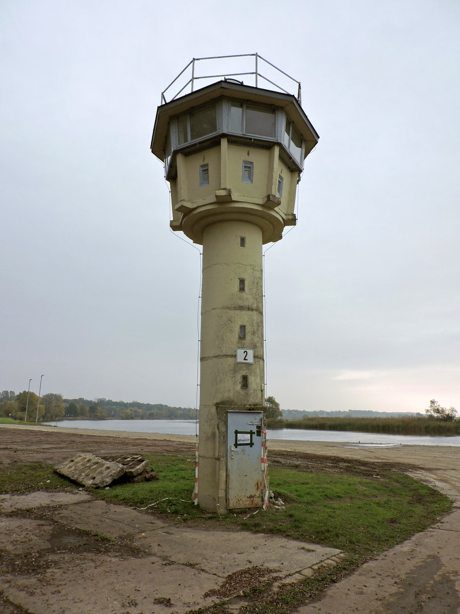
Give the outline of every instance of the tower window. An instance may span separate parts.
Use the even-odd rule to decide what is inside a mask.
[[[241,378],[241,389],[248,389],[249,385],[248,380],[248,375],[242,375]]]
[[[190,133],[191,141],[213,133],[217,130],[216,111],[216,106],[208,106],[210,107],[199,108],[190,114]]]
[[[246,237],[242,236],[240,238],[240,247],[245,247],[246,245]]]
[[[242,179],[243,183],[253,183],[254,167],[254,163],[251,161],[243,161],[242,166]]]
[[[243,129],[243,105],[240,103],[232,102],[230,108],[230,131],[238,133],[242,133]]]
[[[245,292],[246,288],[245,283],[245,279],[243,278],[239,278],[239,292]]]
[[[277,188],[277,193],[279,197],[281,197],[283,193],[284,181],[284,179],[282,175],[279,175],[278,179]]]
[[[272,138],[275,136],[275,112],[269,108],[248,105],[246,108],[245,127],[245,133]]]
[[[246,339],[246,325],[240,325],[239,328],[239,339]]]
[[[201,164],[199,168],[199,185],[201,186],[208,185],[209,183],[209,168],[207,163],[205,164]]]

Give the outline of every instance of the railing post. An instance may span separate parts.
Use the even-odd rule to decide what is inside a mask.
[[[255,56],[255,86],[257,89],[258,85],[258,53],[256,53]]]
[[[193,93],[194,89],[194,84],[195,66],[195,58],[193,58],[192,65],[192,71],[191,86],[191,90]]]
[[[298,96],[297,96],[299,104],[301,105],[301,84],[299,81],[298,86]]]

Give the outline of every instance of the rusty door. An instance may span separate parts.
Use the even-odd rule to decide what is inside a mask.
[[[262,425],[263,413],[259,411],[244,412],[240,411],[229,411],[227,415],[227,505],[229,509],[260,507],[262,503],[263,491],[263,474],[261,461],[262,447]]]

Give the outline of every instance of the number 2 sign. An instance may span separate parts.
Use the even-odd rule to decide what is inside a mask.
[[[253,350],[249,349],[237,349],[236,358],[237,363],[240,363],[253,364],[254,360],[254,354]]]

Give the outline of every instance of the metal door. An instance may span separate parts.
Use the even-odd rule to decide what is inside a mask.
[[[259,411],[244,412],[240,411],[229,411],[227,415],[227,505],[229,509],[260,507],[262,503],[263,493],[263,474],[261,461],[262,447],[262,426],[263,412]]]

